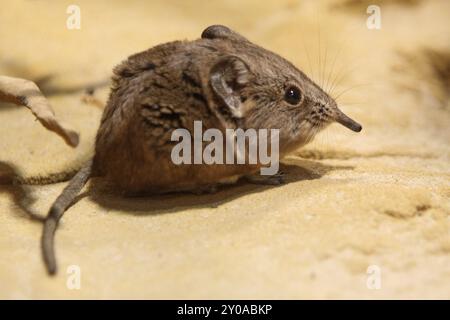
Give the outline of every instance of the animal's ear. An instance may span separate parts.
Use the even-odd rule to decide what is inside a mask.
[[[244,41],[248,41],[247,39],[236,32],[223,25],[211,25],[204,30],[201,35],[202,40],[203,39],[232,39]]]
[[[249,82],[249,69],[243,60],[235,56],[230,55],[220,59],[212,68],[210,74],[210,83],[215,93],[228,108],[235,118],[239,118],[243,117],[243,112],[241,96],[242,89]]]

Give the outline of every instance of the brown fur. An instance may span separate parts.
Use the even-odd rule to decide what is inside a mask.
[[[98,131],[94,165],[101,175],[105,175],[126,191],[170,191],[175,188],[190,189],[217,182],[226,177],[249,173],[254,167],[222,165],[212,166],[187,165],[177,166],[171,162],[170,153],[175,143],[170,141],[172,130],[186,127],[193,135],[193,120],[203,120],[204,130],[211,128],[255,128],[280,129],[280,151],[284,154],[310,141],[317,132],[333,120],[336,107],[335,102],[303,73],[283,58],[252,43],[225,27],[213,26],[204,31],[202,39],[190,42],[178,41],[160,45],[130,57],[114,70],[113,88]],[[227,56],[238,56],[248,69],[246,83],[237,89],[244,113],[241,118],[233,116],[216,95],[210,84],[210,72],[217,62]],[[304,95],[304,102],[299,106],[291,106],[283,100],[284,91],[290,82],[300,87]]]
[[[115,68],[111,93],[98,130],[92,170],[94,174],[104,176],[128,193],[158,193],[185,190],[200,190],[237,176],[249,175],[258,169],[259,165],[175,165],[171,159],[171,151],[176,142],[171,142],[171,135],[174,129],[185,128],[193,134],[194,120],[203,121],[203,129],[216,128],[223,131],[227,128],[280,129],[280,157],[309,142],[317,132],[333,121],[337,121],[356,131],[362,130],[359,125],[344,115],[337,107],[335,101],[301,71],[283,58],[252,43],[240,35],[223,26],[211,26],[204,31],[201,39],[193,41],[177,41],[160,45],[132,56]],[[55,224],[76,194],[65,190],[51,209],[51,223]],[[302,98],[298,104],[292,105],[285,101],[285,91],[293,85],[299,88]],[[52,251],[45,254],[53,264],[49,266],[50,273],[56,272],[51,244],[43,248]],[[77,175],[77,181],[87,182],[87,177],[81,178]],[[77,182],[75,190],[83,186]],[[91,175],[90,170],[85,170],[85,175]],[[50,233],[44,239],[53,239]]]

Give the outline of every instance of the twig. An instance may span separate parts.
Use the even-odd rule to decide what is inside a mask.
[[[67,144],[73,147],[77,146],[79,142],[79,137],[78,133],[68,128],[56,119],[55,115],[47,99],[43,95],[36,84],[31,81],[23,79],[4,76],[0,76],[0,101],[8,102],[28,107],[44,127],[54,132],[63,138]]]

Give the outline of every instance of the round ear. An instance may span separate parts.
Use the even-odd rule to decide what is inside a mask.
[[[236,32],[225,26],[221,25],[211,25],[204,30],[201,35],[202,40],[203,39],[232,39],[244,41],[248,41],[247,39]]]
[[[230,55],[222,58],[212,67],[210,74],[210,83],[214,92],[226,106],[234,117],[241,118],[243,115],[241,95],[242,89],[249,80],[249,69],[243,60],[236,56]]]

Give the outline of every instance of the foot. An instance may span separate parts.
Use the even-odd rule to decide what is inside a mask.
[[[280,185],[284,183],[285,181],[285,174],[280,171],[276,174],[272,175],[253,175],[245,176],[245,180],[250,183],[254,184],[271,185]]]
[[[192,190],[192,194],[193,193],[197,195],[208,194],[212,194],[217,192],[218,190],[218,185],[206,185],[208,186],[203,186],[196,189]]]

